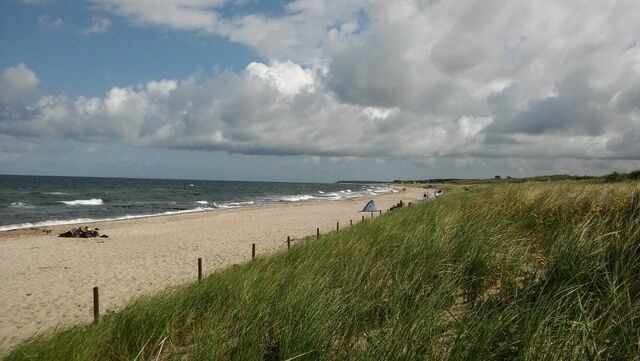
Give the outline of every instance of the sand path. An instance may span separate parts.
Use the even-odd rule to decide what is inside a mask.
[[[315,202],[197,213],[98,223],[91,225],[110,235],[108,239],[87,239],[60,238],[56,235],[71,228],[67,226],[48,227],[54,231],[48,236],[37,230],[0,231],[0,350],[4,350],[37,333],[92,320],[92,288],[97,285],[100,289],[101,312],[118,309],[133,298],[171,286],[194,281],[197,277],[197,258],[202,257],[205,274],[251,259],[251,244],[256,242],[257,254],[271,253],[286,247],[286,236],[297,238],[314,234],[317,226],[323,232],[335,230],[336,222],[346,226],[351,218],[355,222],[360,221],[362,214],[358,212],[367,199],[359,198],[350,200]],[[422,190],[410,188],[403,192],[372,197],[380,209],[387,209],[400,200],[407,202],[422,196]]]

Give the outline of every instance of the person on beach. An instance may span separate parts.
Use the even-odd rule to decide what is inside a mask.
[[[87,226],[83,227],[85,228],[80,227],[74,228],[72,230],[59,234],[59,237],[74,238],[91,238],[93,237],[108,238],[108,235],[99,235],[99,228],[92,229]]]

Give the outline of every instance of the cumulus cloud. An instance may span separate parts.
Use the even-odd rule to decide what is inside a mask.
[[[84,31],[84,34],[97,34],[104,33],[108,31],[112,24],[111,19],[97,16],[93,16],[91,20],[91,26]]]
[[[251,46],[271,61],[250,63],[240,73],[224,72],[201,81],[164,79],[137,86],[111,88],[103,97],[70,99],[52,94],[25,108],[3,114],[0,132],[18,137],[65,136],[82,139],[108,139],[138,146],[215,150],[249,154],[298,155],[413,159],[420,164],[432,164],[445,157],[458,167],[480,167],[500,161],[517,170],[526,162],[556,162],[577,166],[589,161],[634,160],[640,159],[640,45],[640,6],[633,0],[590,2],[576,0],[559,2],[547,0],[533,2],[404,0],[400,1],[294,1],[286,4],[281,15],[248,14],[228,15],[227,0],[174,0],[158,3],[147,0],[93,0],[100,9],[140,24],[214,33]]]
[[[368,6],[372,0],[297,0],[285,4],[282,16],[270,16],[258,13],[247,14],[239,10],[237,15],[235,10],[243,8],[235,2],[227,0],[168,0],[160,2],[149,0],[92,0],[94,7],[128,19],[133,24],[163,26],[178,30],[205,32],[225,37],[232,41],[242,43],[252,47],[269,58],[282,61],[290,59],[303,64],[316,64],[324,55],[324,48],[328,40],[327,29],[339,29],[343,34],[356,32],[359,28],[358,18],[362,13],[363,6]]]
[[[0,104],[13,102],[21,98],[25,94],[34,89],[38,86],[39,80],[34,71],[30,69],[24,64],[20,63],[18,65],[4,69],[0,74]]]

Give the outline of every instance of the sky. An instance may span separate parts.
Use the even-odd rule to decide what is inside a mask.
[[[225,0],[3,0],[0,4],[0,174],[15,174],[311,182],[443,178],[491,178],[496,175],[517,177],[548,174],[602,174],[640,169],[640,20],[640,3],[636,0],[497,1],[493,0],[297,0],[293,1]]]

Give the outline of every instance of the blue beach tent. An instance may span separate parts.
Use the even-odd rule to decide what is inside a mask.
[[[366,204],[361,211],[362,212],[375,212],[376,210],[376,208],[374,200],[370,200],[370,201],[366,203]]]

